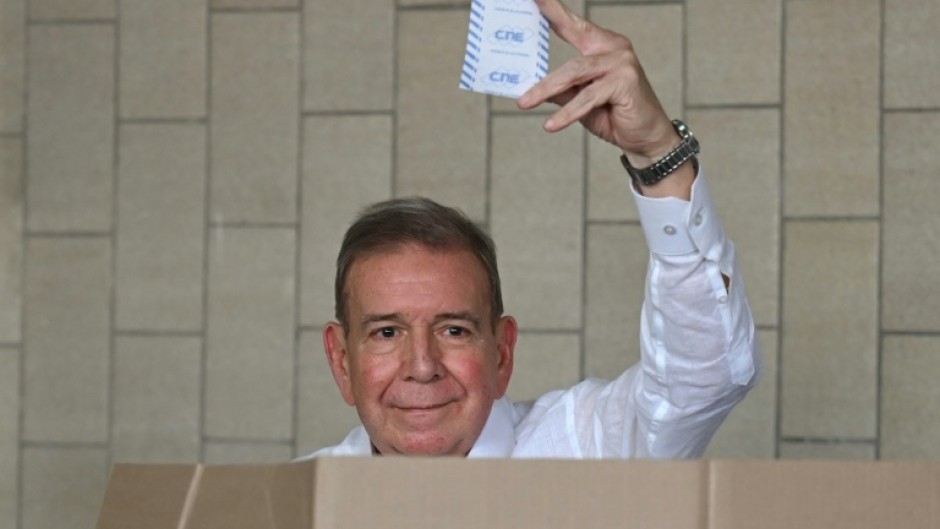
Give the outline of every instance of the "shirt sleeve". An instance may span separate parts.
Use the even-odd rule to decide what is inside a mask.
[[[624,419],[622,426],[622,448],[629,456],[664,458],[695,457],[701,456],[712,436],[731,409],[757,380],[759,357],[753,321],[732,243],[725,235],[716,213],[704,175],[700,171],[693,184],[690,201],[673,198],[650,198],[634,193],[650,252],[640,332],[641,360],[636,373],[623,376],[604,389],[615,400],[626,400],[635,415],[634,420]],[[724,277],[731,280],[726,288]]]
[[[650,252],[640,329],[641,361],[612,381],[587,379],[569,389],[550,392],[537,400],[517,429],[516,457],[544,457],[605,458],[609,457],[686,458],[701,456],[721,422],[758,379],[759,357],[752,317],[731,241],[726,238],[712,202],[704,175],[700,171],[694,181],[690,201],[673,198],[649,198],[634,193]]]

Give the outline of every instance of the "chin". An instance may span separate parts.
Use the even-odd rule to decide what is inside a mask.
[[[438,436],[430,436],[420,435],[415,438],[407,439],[397,445],[397,449],[393,449],[393,451],[404,455],[415,456],[465,456],[470,449],[463,450],[459,440],[442,438]]]

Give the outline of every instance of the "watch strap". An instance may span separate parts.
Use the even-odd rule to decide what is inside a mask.
[[[625,154],[621,154],[621,163],[633,180],[643,185],[649,186],[655,184],[674,172],[686,162],[700,152],[699,142],[688,127],[681,120],[672,120],[673,126],[681,138],[680,143],[664,156],[646,168],[638,169],[631,165]]]

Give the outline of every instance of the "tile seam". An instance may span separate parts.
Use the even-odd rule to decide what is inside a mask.
[[[882,329],[882,337],[925,337],[929,338],[940,337],[940,330],[902,330]]]
[[[902,114],[906,113],[915,114],[927,114],[940,112],[940,107],[882,107],[882,112],[885,114]]]
[[[550,329],[544,328],[526,328],[520,327],[517,332],[520,334],[549,335],[581,335],[581,329],[575,328],[554,328]]]
[[[305,110],[300,113],[301,117],[342,117],[365,116],[393,116],[396,111],[387,109],[336,109],[334,110]]]
[[[707,104],[699,103],[697,104],[690,104],[686,105],[686,110],[700,111],[717,110],[773,110],[782,108],[780,103],[723,103]]]
[[[290,14],[299,13],[300,9],[299,4],[298,7],[282,6],[250,7],[230,7],[214,8],[209,5],[208,12],[210,15],[217,14],[247,15],[262,14],[282,14],[286,13]]]
[[[291,381],[293,385],[291,393],[290,442],[291,457],[296,457],[298,452],[300,415],[300,390],[302,381],[300,377],[301,334],[300,330],[302,305],[303,279],[302,269],[303,261],[302,247],[304,230],[304,203],[303,198],[304,194],[305,134],[305,119],[304,108],[306,89],[306,64],[304,57],[306,42],[306,4],[301,1],[298,11],[298,39],[297,62],[298,81],[297,106],[299,114],[297,122],[296,185],[295,207],[296,213],[296,225],[294,243],[294,305],[292,366]]]
[[[491,111],[492,117],[499,118],[500,120],[509,118],[522,119],[528,119],[541,118],[543,119],[552,112],[544,111],[540,112],[536,111],[532,112],[528,111],[518,111],[496,110],[495,109]],[[486,95],[487,99],[490,100],[495,96]]]
[[[29,114],[29,93],[31,65],[30,56],[30,29],[27,22],[29,4],[24,1],[23,17],[21,21],[23,32],[23,83],[22,96],[23,114],[22,119],[21,166],[20,182],[22,197],[20,236],[21,253],[20,260],[20,287],[21,291],[20,308],[20,336],[21,346],[19,352],[19,381],[18,395],[19,401],[17,423],[16,497],[14,502],[16,511],[15,520],[16,528],[22,528],[24,496],[23,492],[25,477],[23,454],[24,450],[26,415],[26,385],[27,335],[27,316],[26,307],[28,270],[27,245],[29,202],[28,174],[29,168],[28,151],[30,123]]]
[[[90,231],[37,231],[26,230],[25,234],[25,238],[30,239],[82,239],[86,238],[91,239],[106,239],[111,237],[111,231],[102,231],[98,230]]]
[[[581,259],[580,283],[580,294],[581,300],[578,337],[579,347],[578,380],[584,380],[587,376],[587,338],[586,334],[588,306],[589,301],[588,296],[588,234],[589,226],[587,221],[588,211],[589,181],[588,177],[589,167],[589,148],[590,134],[582,127],[581,134],[581,205],[581,213],[580,217],[581,227],[580,255]]]
[[[206,429],[209,332],[210,328],[209,317],[210,259],[211,213],[213,138],[212,130],[213,104],[212,91],[213,77],[213,18],[207,2],[202,6],[206,10],[205,22],[206,26],[205,59],[205,92],[206,124],[204,132],[205,136],[203,198],[203,240],[202,255],[203,259],[202,274],[202,339],[200,345],[199,384],[199,402],[197,411],[198,460],[203,463],[206,459]]]
[[[854,437],[819,437],[809,436],[805,437],[801,436],[785,436],[781,438],[781,442],[792,443],[797,443],[811,445],[835,445],[858,444],[876,444],[878,440],[874,438]]]
[[[579,353],[578,362],[578,380],[584,380],[587,376],[588,350],[587,331],[588,309],[590,301],[588,292],[589,252],[590,247],[589,236],[589,196],[590,192],[589,171],[590,164],[589,151],[590,134],[581,126],[581,159],[580,170],[581,186],[580,249],[580,307],[579,324],[580,328],[577,332]],[[591,6],[585,1],[584,8],[584,17],[591,19]]]
[[[558,109],[554,107],[540,107],[542,106],[523,111],[522,110],[500,109],[494,108],[491,112],[494,117],[501,117],[519,116],[523,117],[527,116],[532,117],[545,117],[555,112]]]
[[[880,215],[836,216],[822,216],[818,215],[808,216],[789,216],[785,215],[782,219],[789,222],[798,223],[821,222],[830,222],[834,223],[841,222],[845,223],[858,222],[867,222],[876,221],[880,222],[881,218]]]
[[[31,19],[27,20],[27,26],[90,26],[99,25],[116,26],[118,22],[116,18],[99,18],[77,19],[58,18],[40,19]]]
[[[885,158],[884,154],[885,142],[885,121],[884,117],[885,105],[885,58],[886,24],[885,20],[886,10],[885,0],[879,0],[879,7],[879,94],[878,103],[879,107],[878,118],[878,210],[879,216],[877,240],[877,280],[875,301],[876,305],[877,333],[875,367],[875,390],[874,429],[875,439],[874,453],[875,460],[881,460],[881,443],[883,382],[884,324],[883,318],[884,246],[884,188]]]
[[[593,227],[611,226],[615,227],[619,226],[622,227],[626,226],[633,227],[637,227],[641,226],[640,220],[618,219],[592,219],[588,218],[586,222],[588,226]]]
[[[208,117],[170,116],[162,116],[160,117],[119,117],[117,121],[117,125],[156,125],[161,124],[184,125],[204,125],[208,122]]]
[[[107,452],[109,448],[107,441],[98,442],[86,441],[51,441],[25,440],[21,444],[21,448],[40,449],[102,449]]]
[[[776,341],[777,355],[776,362],[774,434],[774,459],[779,459],[781,455],[782,421],[783,409],[784,353],[784,337],[785,333],[784,320],[785,302],[784,304],[786,241],[787,220],[784,214],[786,199],[786,155],[786,88],[787,16],[786,1],[780,0],[779,4],[780,14],[779,39],[779,71],[780,117],[778,125],[778,161],[779,167],[777,176],[779,197],[777,213],[778,221],[778,253],[777,286],[778,290],[777,309],[777,328]]]
[[[171,338],[175,337],[182,338],[202,338],[202,331],[196,330],[170,330],[134,328],[128,329],[115,328],[113,332],[115,336],[119,337],[138,338]]]
[[[392,199],[397,196],[398,180],[398,134],[399,88],[400,63],[399,65],[400,47],[399,37],[400,33],[400,20],[398,2],[393,6],[392,25],[392,44],[393,48],[392,67],[392,87],[391,102],[392,108],[391,117],[390,168],[389,195]]]
[[[227,222],[209,221],[208,229],[223,229],[227,230],[236,229],[255,229],[259,230],[274,229],[298,229],[299,221],[289,222],[270,222],[248,221],[239,221]]]
[[[119,223],[120,163],[119,139],[120,131],[120,64],[120,25],[116,23],[112,33],[113,54],[112,61],[113,75],[112,106],[112,171],[110,248],[109,262],[108,309],[108,347],[106,425],[107,450],[105,456],[105,483],[107,483],[108,472],[114,460],[114,446],[116,378],[116,341],[115,330],[117,326],[117,257],[118,249],[117,234]],[[115,21],[120,22],[120,2],[115,2]]]
[[[492,158],[493,146],[493,131],[494,123],[492,111],[493,96],[488,95],[484,97],[486,115],[484,147],[484,228],[488,234],[492,234],[493,219],[492,218],[492,200],[493,178]]]
[[[293,447],[294,443],[293,438],[272,438],[268,439],[264,438],[223,437],[207,436],[203,439],[207,443],[211,443],[223,445],[273,445]]]

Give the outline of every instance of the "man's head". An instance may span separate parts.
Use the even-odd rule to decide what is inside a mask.
[[[346,232],[337,260],[335,284],[335,318],[346,326],[348,322],[346,289],[349,270],[356,260],[371,254],[387,253],[408,244],[414,244],[438,251],[467,251],[474,255],[485,270],[489,287],[489,300],[494,323],[503,313],[503,304],[494,243],[492,239],[459,210],[441,205],[429,199],[420,197],[410,197],[379,202],[364,210]]]
[[[375,448],[384,453],[466,455],[480,434],[495,400],[504,394],[511,374],[516,325],[511,317],[503,317],[494,247],[489,237],[457,210],[446,208],[426,199],[410,198],[384,202],[368,208],[346,233],[337,263],[336,290],[336,318],[324,331],[324,343],[333,376],[346,402],[355,406]]]

